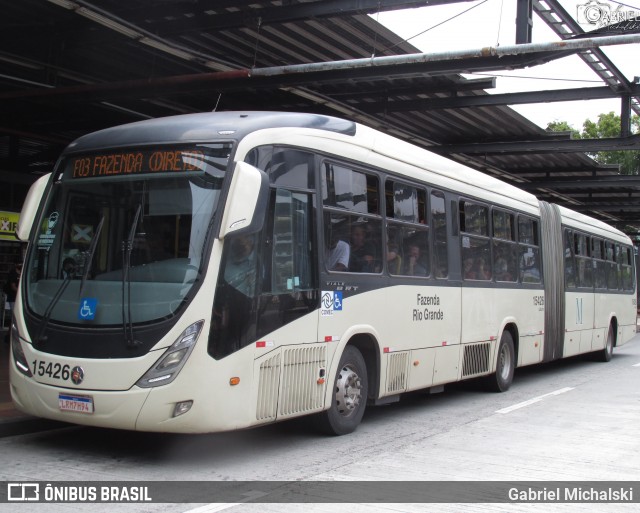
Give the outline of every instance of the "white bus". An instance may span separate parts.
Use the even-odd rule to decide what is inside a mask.
[[[537,200],[534,196],[466,167],[359,124],[323,115],[265,112],[226,112],[187,115],[130,124],[86,135],[68,146],[51,174],[33,184],[23,207],[17,235],[29,243],[12,329],[11,392],[17,408],[32,415],[79,424],[145,431],[208,432],[240,429],[314,413],[325,430],[336,435],[354,431],[368,404],[390,403],[411,390],[439,391],[445,383],[480,377],[495,391],[508,390],[515,368],[588,352],[608,362],[614,349],[633,337],[636,325],[635,274],[632,243],[623,233],[595,219]]]

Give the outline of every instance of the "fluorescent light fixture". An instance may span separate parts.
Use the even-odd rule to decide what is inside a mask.
[[[49,2],[57,5],[70,10],[73,10],[79,7],[79,5],[75,3],[68,0],[48,0]]]
[[[137,39],[143,36],[141,33],[135,30],[129,28],[123,24],[84,7],[79,7],[76,11],[76,13],[84,17],[133,39]]]
[[[144,44],[175,56],[187,60],[193,60],[193,56],[186,51],[171,46],[161,41],[159,41],[146,37],[142,37],[139,41]]]

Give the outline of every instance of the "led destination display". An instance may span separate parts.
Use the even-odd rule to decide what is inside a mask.
[[[75,179],[82,178],[116,175],[139,174],[166,172],[175,172],[196,171],[202,169],[205,154],[201,149],[187,148],[163,148],[162,150],[126,151],[117,153],[99,154],[71,158],[70,165],[71,177]]]

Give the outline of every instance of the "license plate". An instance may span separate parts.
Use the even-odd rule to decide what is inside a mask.
[[[59,393],[59,408],[61,411],[65,411],[89,414],[94,413],[93,397],[88,396],[65,394]]]

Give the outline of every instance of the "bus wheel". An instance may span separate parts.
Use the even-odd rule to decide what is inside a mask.
[[[341,435],[353,432],[361,421],[366,407],[368,388],[367,371],[365,362],[359,350],[352,346],[347,346],[342,354],[334,385],[334,391],[330,408],[321,413],[321,429],[330,435]]]
[[[492,391],[499,392],[503,392],[507,391],[512,383],[516,364],[515,359],[515,352],[513,339],[510,332],[504,331],[501,337],[497,353],[497,360],[495,373],[488,377],[487,382],[488,388]]]
[[[611,360],[613,352],[614,340],[614,336],[613,325],[610,325],[607,336],[605,347],[601,350],[596,353],[598,361],[607,362]]]

